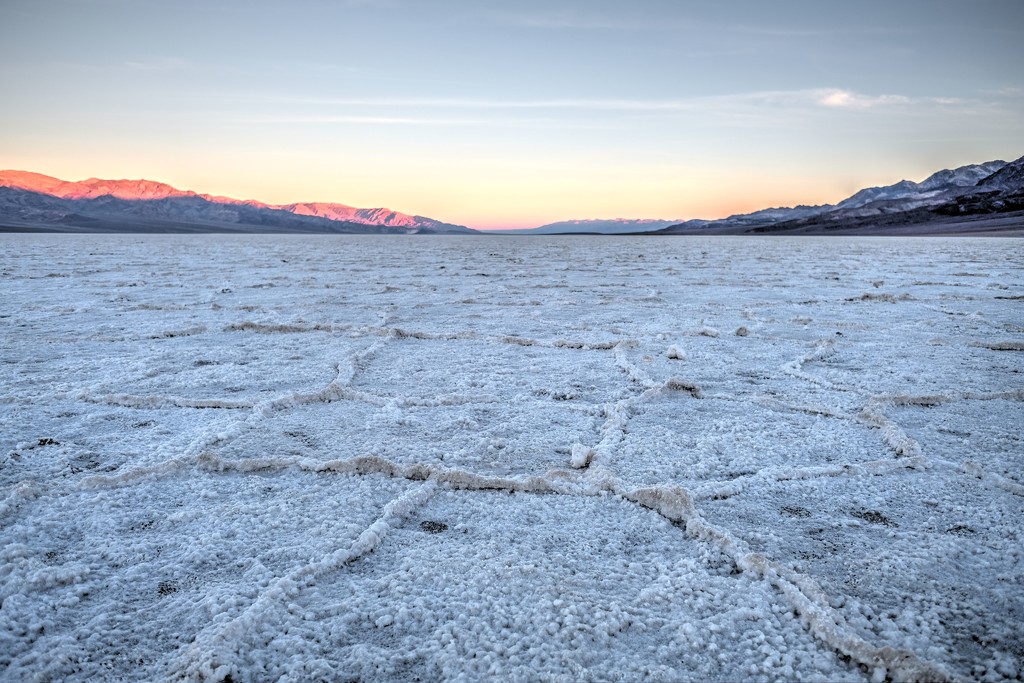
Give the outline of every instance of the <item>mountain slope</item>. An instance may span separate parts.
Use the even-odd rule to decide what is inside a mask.
[[[816,215],[833,208],[832,205],[823,205],[813,206],[799,205],[795,207],[785,207],[769,208],[746,214],[734,215],[722,220],[730,223],[748,225],[759,225],[768,222],[775,222],[805,218]],[[685,224],[688,228],[694,225],[694,221],[690,221]],[[714,222],[709,220],[709,224]]]
[[[299,215],[314,216],[328,219],[372,225],[406,228],[412,230],[426,230],[440,232],[473,232],[468,228],[417,215],[408,215],[385,208],[362,209],[336,203],[308,202],[283,205],[274,207]]]
[[[1024,158],[1023,156],[978,182],[970,191],[957,196],[950,201],[935,209],[937,213],[951,216],[978,215],[1024,211]]]
[[[181,230],[224,229],[244,232],[249,228],[264,231],[403,233],[471,233],[471,229],[421,216],[414,216],[381,208],[361,209],[333,203],[299,203],[284,205],[271,205],[252,200],[241,200],[181,190],[160,182],[145,180],[107,180],[94,178],[72,182],[24,171],[0,171],[0,220],[26,226],[36,223],[48,228],[111,229],[128,230],[132,219],[156,221],[151,230],[170,229]]]
[[[1024,191],[1024,156],[998,169],[977,183],[976,188],[982,191],[990,191],[995,190],[1014,193]]]

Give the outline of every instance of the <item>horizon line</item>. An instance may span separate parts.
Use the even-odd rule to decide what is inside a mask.
[[[414,212],[401,211],[387,206],[361,207],[335,200],[298,200],[279,203],[272,203],[256,198],[240,198],[189,189],[183,189],[169,182],[151,177],[123,178],[105,178],[91,176],[78,180],[69,180],[39,172],[11,168],[0,170],[0,174],[30,174],[70,184],[84,183],[92,180],[106,182],[151,182],[166,186],[177,192],[188,193],[207,200],[227,200],[240,203],[255,203],[273,209],[291,205],[308,204],[327,204],[360,210],[385,210],[410,216],[425,218],[484,232],[502,232],[516,230],[530,230],[560,223],[613,222],[636,222],[643,221],[670,222],[674,225],[694,221],[717,221],[740,215],[775,209],[785,209],[803,206],[816,207],[834,205],[853,195],[846,195],[834,201],[821,204],[799,202],[791,206],[777,204],[763,207],[742,213],[731,212],[715,217],[693,217],[668,219],[660,217],[631,216],[627,218],[621,216],[604,218],[565,218],[547,221],[538,225],[526,227],[520,225],[495,227],[493,222],[487,221],[473,225],[460,224]],[[938,168],[920,181],[903,178],[884,185],[862,185],[852,194],[876,187],[884,187],[901,182],[921,182],[937,172],[963,167],[962,166]],[[971,163],[966,166],[1000,162],[1010,164],[1001,158]],[[1024,156],[1013,159],[1019,162]]]

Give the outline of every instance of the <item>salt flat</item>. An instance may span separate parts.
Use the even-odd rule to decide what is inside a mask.
[[[3,235],[0,262],[0,677],[4,680],[402,681],[477,680],[1018,680],[1024,670],[1024,479],[1024,383],[1024,241],[1011,239],[62,236]]]

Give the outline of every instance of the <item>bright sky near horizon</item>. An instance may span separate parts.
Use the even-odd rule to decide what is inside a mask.
[[[1024,0],[861,0],[857,2],[740,0],[714,3],[666,0],[296,0],[292,2],[164,0],[5,0],[0,6],[0,168],[35,171],[73,181],[88,177],[153,179],[201,192],[273,202],[332,201],[363,207],[382,206],[479,228],[526,227],[577,218],[713,218],[772,206],[834,202],[865,186],[921,179],[936,169],[1024,155]]]

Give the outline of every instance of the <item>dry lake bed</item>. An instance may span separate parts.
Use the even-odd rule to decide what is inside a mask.
[[[1024,380],[1024,239],[715,238],[2,235],[0,290],[0,680],[409,681],[501,679],[528,681],[1019,680],[1024,670]]]

